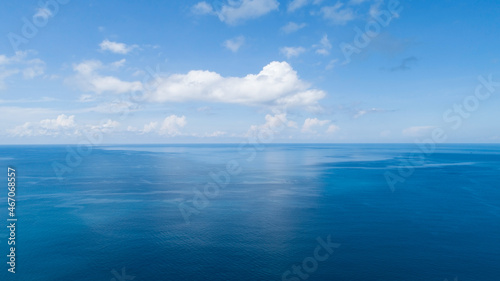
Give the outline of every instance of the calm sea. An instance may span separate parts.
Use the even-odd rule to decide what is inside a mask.
[[[248,146],[222,145],[143,145],[94,147],[91,151],[82,151],[70,146],[0,146],[0,211],[2,230],[0,234],[0,260],[3,265],[0,280],[41,281],[103,280],[107,281],[144,280],[302,280],[389,281],[500,280],[500,145],[443,145],[427,155],[411,154],[417,147],[411,144],[359,145],[319,144]],[[9,166],[17,169],[16,217],[16,274],[8,273],[7,257],[9,253],[7,221],[7,170]],[[323,243],[339,243],[333,248],[324,247]],[[387,184],[387,174],[395,185]]]

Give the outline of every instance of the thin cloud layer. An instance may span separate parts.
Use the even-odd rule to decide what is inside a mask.
[[[238,36],[238,37],[231,39],[226,40],[223,45],[229,50],[233,52],[237,52],[240,48],[245,42],[245,37],[243,36]]]
[[[75,115],[68,116],[64,114],[59,114],[55,119],[45,119],[38,122],[26,122],[22,125],[16,127],[7,131],[11,137],[25,137],[48,136],[56,137],[59,136],[81,136],[83,131],[90,132],[94,132],[109,133],[115,130],[121,123],[110,119],[104,120],[100,123],[95,125],[90,124],[86,125],[79,125],[75,120]]]
[[[302,47],[282,47],[280,50],[280,52],[288,58],[296,57],[300,55],[306,51],[306,49]]]
[[[197,14],[216,15],[219,19],[221,21],[231,25],[235,25],[243,22],[247,20],[257,18],[267,14],[275,10],[278,10],[279,4],[278,0],[243,0],[235,1],[231,0],[224,4],[222,6],[219,10],[215,10],[211,5],[204,1],[199,2],[192,7],[193,13]]]
[[[120,54],[126,54],[139,47],[136,45],[130,45],[130,46],[124,43],[122,43],[110,41],[106,39],[102,42],[101,42],[99,46],[100,46],[101,50],[105,51],[109,51],[113,53]]]
[[[350,8],[344,8],[343,4],[339,2],[338,1],[335,5],[331,6],[326,6],[321,8],[321,13],[325,19],[329,20],[330,21],[335,24],[342,25],[343,25],[350,21],[354,20],[354,13],[352,9]]]
[[[24,79],[31,79],[44,74],[45,72],[45,62],[40,59],[36,58],[28,58],[32,52],[24,51],[18,51],[12,56],[0,55],[0,90],[6,89],[6,79],[17,74],[22,74]]]
[[[305,23],[300,23],[300,24],[293,22],[288,22],[286,25],[281,28],[284,33],[289,34],[297,31],[305,27],[306,27],[307,24]]]
[[[107,92],[118,94],[143,90],[143,86],[141,82],[137,81],[131,82],[121,80],[113,76],[103,76],[98,71],[109,67],[104,65],[99,60],[89,60],[78,64],[73,65],[73,69],[76,73],[76,75],[68,80],[69,82],[77,85],[82,90],[99,94]],[[124,60],[110,64],[111,67],[123,66]]]

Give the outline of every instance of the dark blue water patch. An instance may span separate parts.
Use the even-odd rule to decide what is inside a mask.
[[[282,274],[312,255],[318,244],[317,239],[329,237],[342,245],[309,275],[307,280],[454,280],[496,280],[500,274],[499,242],[500,232],[500,145],[441,145],[416,166],[414,173],[392,192],[383,176],[386,171],[397,171],[402,159],[407,159],[416,146],[406,144],[384,145],[334,145],[322,144],[262,146],[251,161],[234,145],[146,145],[97,147],[59,180],[51,167],[54,162],[65,163],[69,150],[77,148],[64,146],[0,146],[0,163],[5,169],[10,164],[18,169],[18,272],[14,277],[7,275],[7,266],[0,276],[1,280],[112,280],[123,269],[137,280],[282,280]],[[186,224],[179,208],[179,203],[192,204],[194,193],[213,180],[209,174],[226,170],[227,161],[237,161],[243,170],[240,174],[231,176],[229,184]],[[5,221],[7,212],[0,212],[0,219]],[[0,194],[0,201],[5,201],[5,192]]]

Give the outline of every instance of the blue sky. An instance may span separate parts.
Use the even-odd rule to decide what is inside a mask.
[[[491,1],[285,0],[149,1],[112,1],[39,0],[18,2],[8,1],[1,2],[0,56],[0,144],[75,143],[88,140],[90,135],[101,135],[103,143],[213,143],[263,139],[267,142],[365,142],[372,143],[417,142],[431,138],[437,128],[446,134],[446,142],[477,142],[498,143],[500,139],[500,84],[499,60],[500,6]]]

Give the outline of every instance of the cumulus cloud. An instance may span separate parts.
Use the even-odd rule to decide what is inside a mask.
[[[220,10],[215,11],[211,5],[204,1],[197,3],[192,7],[192,11],[197,14],[210,14],[217,15],[221,21],[231,25],[238,24],[247,20],[257,18],[275,10],[278,10],[279,4],[278,0],[237,0],[239,1],[230,0],[220,8]]]
[[[321,127],[330,123],[332,121],[328,120],[320,120],[316,118],[307,118],[304,122],[304,123],[302,127],[301,132],[306,133],[316,133],[315,128],[320,127]]]
[[[167,117],[166,117],[161,126],[159,132],[160,135],[164,135],[175,136],[180,134],[180,128],[182,128],[187,124],[186,117],[184,116],[180,117],[176,115],[172,115]]]
[[[38,122],[27,122],[8,131],[11,136],[18,137],[48,136],[77,136],[82,135],[82,131],[109,133],[116,129],[120,124],[119,122],[108,119],[96,125],[89,124],[87,125],[80,125],[75,122],[75,115],[68,116],[64,114],[60,114],[54,119],[45,119]]]
[[[190,71],[186,74],[176,74],[158,78],[155,82],[157,88],[147,94],[147,99],[152,102],[176,102],[201,101],[253,105],[282,106],[294,106],[317,107],[318,100],[322,99],[325,95],[323,91],[311,88],[309,84],[301,80],[294,69],[286,62],[275,62],[268,63],[258,74],[249,74],[243,77],[224,77],[217,73],[209,71],[197,70]]]
[[[265,117],[266,122],[261,125],[251,125],[246,135],[248,137],[257,135],[261,132],[267,133],[271,132],[275,134],[279,132],[288,127],[291,128],[297,128],[296,122],[287,119],[287,113],[277,113],[274,115],[267,114]]]
[[[10,135],[13,136],[23,137],[26,136],[50,136],[67,135],[71,135],[75,133],[76,124],[74,120],[75,116],[74,115],[68,116],[61,114],[57,118],[53,119],[48,119],[42,120],[37,123],[28,122],[11,130],[9,130]]]
[[[288,22],[286,25],[281,28],[283,32],[289,34],[297,31],[303,28],[308,24],[304,23],[300,23],[300,24],[293,22]]]
[[[339,2],[333,6],[328,6],[322,7],[320,11],[324,18],[331,21],[332,23],[336,24],[343,25],[350,21],[354,20],[354,14],[351,8],[343,8],[343,4]]]
[[[280,52],[288,58],[296,57],[298,56],[306,51],[306,49],[302,47],[282,47],[281,49],[280,47]]]
[[[436,127],[434,126],[415,126],[404,129],[402,132],[403,135],[409,137],[422,137],[427,135]]]
[[[110,41],[106,39],[99,44],[99,45],[102,51],[109,51],[113,53],[120,54],[126,54],[135,49],[139,47],[136,45],[128,45],[124,43],[121,43]]]
[[[97,125],[89,125],[85,128],[88,130],[96,132],[97,131],[104,133],[109,133],[113,131],[118,127],[119,127],[120,123],[116,121],[109,119],[107,120],[106,120]]]
[[[89,60],[78,64],[73,65],[73,69],[76,73],[76,75],[68,80],[68,81],[77,85],[82,90],[92,92],[99,94],[106,92],[115,93],[117,94],[144,90],[141,82],[137,81],[132,82],[124,81],[112,76],[104,76],[99,73],[99,71],[110,67],[103,65],[99,60]],[[125,61],[120,61],[111,64],[111,67],[116,67],[116,63],[120,64]]]
[[[231,39],[226,40],[223,45],[225,47],[233,52],[237,52],[244,43],[245,41],[245,37],[243,36],[238,36],[238,37]]]
[[[142,129],[140,129],[130,126],[127,129],[127,131],[142,134],[149,134],[149,133],[167,136],[176,136],[181,134],[180,129],[184,127],[187,123],[185,116],[170,115],[160,122],[156,121],[153,121],[144,125]]]
[[[155,130],[158,126],[158,122],[150,122],[149,124],[145,124],[143,129],[142,132],[145,133],[149,133]]]

